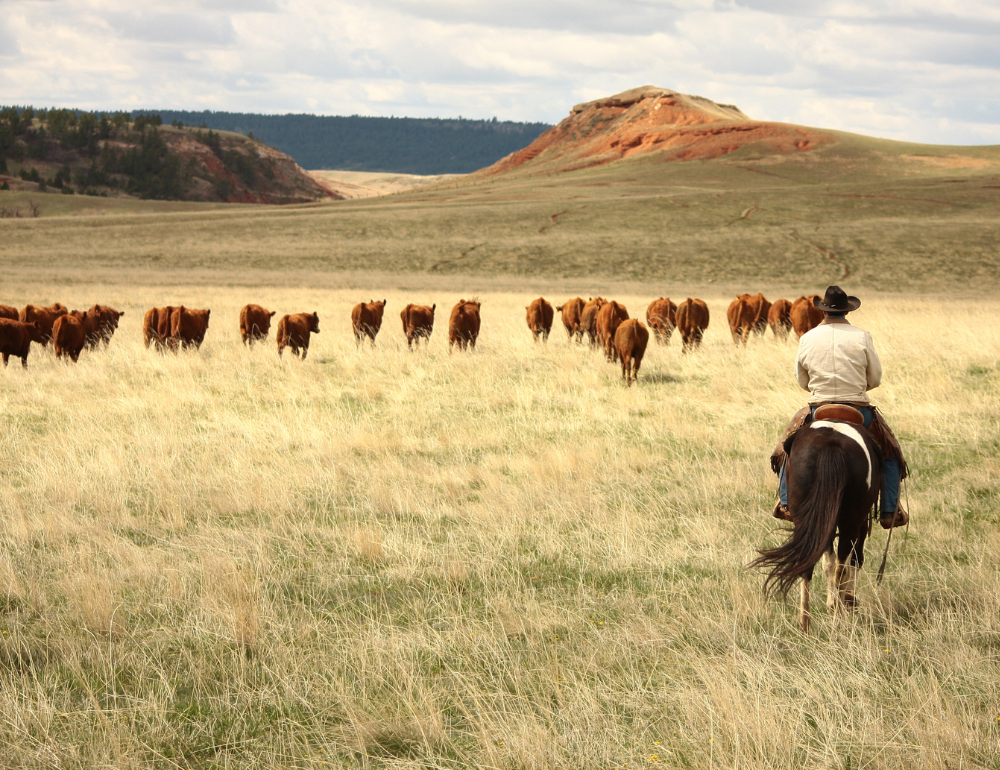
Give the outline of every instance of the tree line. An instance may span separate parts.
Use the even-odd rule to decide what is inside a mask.
[[[234,132],[254,137],[291,156],[303,168],[423,174],[468,173],[487,166],[528,145],[551,126],[544,123],[526,123],[492,120],[401,118],[351,116],[321,116],[305,114],[271,115],[207,111],[202,112],[159,110],[133,113],[161,116],[164,121]]]

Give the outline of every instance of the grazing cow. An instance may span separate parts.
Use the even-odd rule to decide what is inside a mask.
[[[120,318],[124,315],[125,311],[119,311],[109,306],[95,304],[87,312],[98,319],[93,333],[88,335],[87,346],[92,349],[103,343],[106,348],[110,342],[111,338],[118,327]]]
[[[790,312],[793,303],[786,299],[778,299],[772,305],[768,313],[768,323],[775,337],[782,340],[786,340],[791,329]]]
[[[824,313],[815,306],[814,300],[822,299],[817,295],[813,295],[809,297],[802,296],[795,300],[789,312],[789,319],[798,338],[819,324],[824,318]]]
[[[66,355],[76,362],[90,335],[96,333],[99,318],[89,312],[74,311],[56,319],[53,328],[53,343],[56,357],[61,358]]]
[[[271,319],[277,311],[268,311],[262,306],[255,304],[248,304],[242,308],[240,315],[240,330],[243,343],[252,347],[255,342],[266,340],[269,333]]]
[[[460,299],[451,312],[449,323],[449,351],[457,344],[461,350],[467,349],[470,345],[474,350],[480,327],[480,313],[481,303],[478,299],[474,298],[468,301]]]
[[[582,314],[586,302],[580,296],[566,301],[567,302],[555,309],[561,313],[562,321],[567,331],[570,342],[576,336],[578,342],[582,342],[582,339],[584,331],[581,324]]]
[[[143,336],[145,345],[148,349],[152,341],[157,351],[162,352],[165,346],[169,345],[171,333],[171,318],[176,308],[170,306],[161,308],[152,308],[145,313],[143,320]]]
[[[762,294],[752,295],[746,293],[737,297],[730,305],[727,311],[727,317],[734,342],[745,345],[751,332],[759,335],[763,334],[767,327],[767,317],[771,304]]]
[[[649,333],[646,327],[637,319],[627,319],[620,324],[615,334],[614,343],[617,355],[621,362],[623,378],[628,386],[635,382],[649,339]]]
[[[629,318],[628,312],[624,305],[612,300],[601,307],[598,312],[596,321],[597,333],[600,343],[604,350],[607,360],[612,362],[617,360],[617,352],[614,345],[615,333],[622,322]]]
[[[29,353],[31,342],[43,343],[43,336],[41,331],[34,322],[24,322],[3,318],[0,321],[0,349],[4,366],[8,365],[9,356],[21,357],[23,368],[27,368],[27,357]]]
[[[353,308],[351,315],[354,335],[356,340],[356,345],[360,345],[362,338],[366,336],[370,338],[372,347],[374,347],[376,337],[381,327],[386,300],[374,301],[367,303],[360,303]]]
[[[35,323],[42,337],[41,343],[44,348],[52,337],[52,328],[56,318],[69,312],[65,306],[58,302],[48,307],[40,307],[28,304],[20,311],[18,320],[24,323]]]
[[[418,344],[421,338],[428,342],[433,330],[436,305],[428,306],[421,306],[410,303],[402,310],[400,315],[402,320],[403,330],[411,351],[415,340]]]
[[[676,318],[677,328],[681,335],[683,344],[682,351],[685,353],[701,344],[704,331],[709,326],[709,310],[704,300],[688,298],[678,306]]]
[[[277,330],[277,341],[279,356],[281,356],[285,347],[290,347],[293,354],[305,359],[307,355],[310,341],[310,333],[320,333],[318,314],[315,312],[311,314],[305,313],[284,316],[280,319]]]
[[[175,350],[179,345],[185,348],[192,347],[198,349],[203,341],[209,325],[210,309],[189,309],[182,306],[179,308],[175,308],[170,318],[170,346]]]
[[[0,318],[6,318],[10,320],[19,321],[19,312],[17,308],[0,304]]]
[[[597,315],[599,311],[607,302],[603,297],[589,299],[581,312],[580,328],[581,332],[581,339],[584,332],[588,335],[591,348],[597,346]]]
[[[550,333],[554,316],[553,308],[551,304],[543,298],[539,297],[526,306],[527,315],[526,316],[527,324],[533,335],[533,339],[537,342],[540,336],[546,342]]]
[[[646,316],[649,327],[653,332],[658,343],[664,345],[669,344],[669,340],[676,325],[676,317],[677,305],[668,298],[660,298],[651,302],[647,309]]]

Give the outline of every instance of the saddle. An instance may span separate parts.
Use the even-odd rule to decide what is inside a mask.
[[[774,473],[778,474],[785,461],[792,439],[799,430],[814,420],[822,420],[835,419],[863,426],[863,415],[858,409],[847,404],[835,403],[827,403],[818,406],[814,418],[810,406],[803,407],[795,413],[782,435],[770,458],[770,464]],[[908,476],[908,469],[898,441],[879,411],[873,406],[869,405],[873,413],[873,420],[867,430],[885,457],[895,457],[899,463],[901,480]]]

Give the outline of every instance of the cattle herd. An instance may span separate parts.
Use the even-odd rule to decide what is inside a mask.
[[[709,323],[709,310],[704,300],[688,298],[678,305],[666,297],[651,301],[645,314],[648,326],[630,316],[625,306],[615,300],[576,297],[555,308],[541,296],[527,305],[527,324],[536,342],[548,340],[556,310],[560,313],[570,341],[583,342],[585,334],[591,347],[601,349],[609,362],[620,362],[623,380],[630,386],[636,379],[648,343],[650,328],[659,344],[667,345],[675,328],[681,336],[683,353],[699,346]],[[0,349],[5,367],[10,356],[20,357],[25,368],[31,342],[45,346],[52,340],[57,357],[77,360],[84,347],[107,346],[124,313],[99,304],[85,311],[71,311],[57,302],[47,308],[29,304],[21,310],[0,304]],[[739,295],[730,305],[726,314],[734,342],[745,345],[751,333],[763,335],[769,325],[776,338],[784,340],[793,329],[799,337],[820,322],[824,314],[813,305],[815,296],[770,302],[760,293]],[[161,352],[200,346],[207,332],[211,310],[169,306],[147,310],[142,323],[144,344]],[[305,359],[311,335],[320,333],[317,312],[285,315],[278,322],[276,336],[279,355],[286,349]],[[448,330],[449,348],[475,348],[480,328],[480,300],[460,300],[451,311]],[[409,348],[428,341],[433,331],[436,306],[409,304],[399,313]],[[373,346],[381,328],[386,300],[356,304],[351,313],[353,332],[357,346],[366,338]],[[267,339],[275,312],[253,303],[242,308],[239,321],[242,340],[247,346]]]

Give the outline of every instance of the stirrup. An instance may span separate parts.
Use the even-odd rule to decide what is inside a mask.
[[[899,505],[895,514],[887,512],[882,512],[880,516],[879,523],[884,529],[888,530],[894,527],[906,526],[909,522],[909,517],[906,511]]]
[[[772,513],[773,517],[781,520],[792,521],[792,518],[788,508],[781,504],[780,500],[776,503]]]

